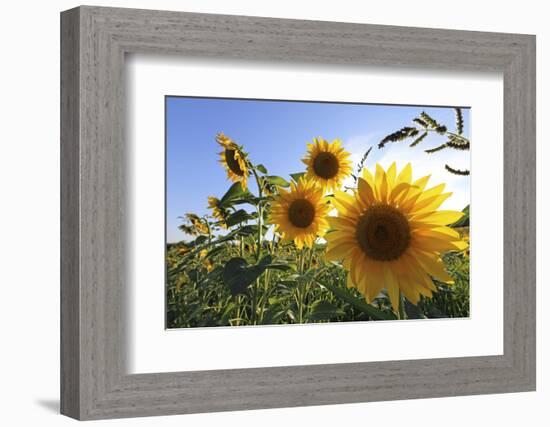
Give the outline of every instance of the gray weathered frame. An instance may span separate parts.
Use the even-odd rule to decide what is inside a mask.
[[[61,13],[61,413],[79,419],[95,419],[313,405],[535,390],[535,36],[523,35],[232,16],[83,6]],[[434,67],[455,70],[490,70],[504,73],[504,355],[497,356],[436,359],[128,375],[125,371],[124,287],[125,283],[125,220],[124,54],[136,52],[165,53],[191,56],[293,61],[305,63]]]

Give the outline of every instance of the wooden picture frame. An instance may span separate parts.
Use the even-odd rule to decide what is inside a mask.
[[[535,390],[535,36],[523,35],[232,16],[82,6],[61,13],[61,413],[80,420],[268,408],[525,391]],[[125,199],[124,58],[127,53],[164,53],[188,56],[292,61],[318,64],[408,66],[455,70],[485,70],[503,72],[504,87],[504,260],[503,355],[453,358],[147,374],[126,374],[125,275]]]

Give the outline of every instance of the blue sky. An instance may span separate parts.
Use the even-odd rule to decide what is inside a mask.
[[[221,197],[230,185],[223,167],[218,163],[220,148],[215,141],[215,134],[223,132],[244,147],[255,164],[264,163],[271,175],[279,175],[288,180],[289,173],[301,172],[305,168],[301,161],[306,151],[306,143],[319,136],[329,140],[340,139],[356,164],[369,147],[374,146],[365,165],[372,170],[377,161],[387,168],[394,160],[401,169],[408,161],[412,163],[414,178],[432,173],[430,183],[434,185],[444,182],[453,194],[443,207],[451,209],[461,209],[469,203],[470,177],[455,176],[444,170],[445,163],[461,169],[470,167],[469,153],[447,149],[431,155],[425,154],[424,150],[445,142],[444,137],[432,133],[417,147],[409,148],[407,142],[390,143],[380,150],[376,145],[386,135],[409,124],[423,110],[454,132],[454,109],[446,107],[435,107],[324,103],[204,98],[166,97],[166,150],[167,162],[166,180],[167,191],[166,210],[167,242],[175,242],[188,237],[177,228],[184,213],[193,212],[202,215],[208,212],[206,199],[210,195]],[[463,109],[466,137],[470,136],[470,109]]]

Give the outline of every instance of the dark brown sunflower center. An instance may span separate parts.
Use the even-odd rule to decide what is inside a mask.
[[[244,172],[241,168],[238,161],[235,156],[236,156],[236,150],[230,149],[226,149],[225,152],[225,157],[226,163],[229,169],[234,173],[239,176],[243,176]]]
[[[335,155],[329,152],[320,152],[315,158],[313,162],[313,169],[315,174],[325,179],[330,179],[336,176],[339,170],[339,164],[337,159]]]
[[[290,206],[288,212],[288,218],[291,223],[296,227],[301,228],[305,228],[312,224],[315,214],[315,209],[313,205],[310,201],[303,199],[299,199],[293,201]]]
[[[409,224],[405,216],[399,211],[391,206],[383,205],[378,205],[369,208],[359,219],[356,230],[356,236],[359,246],[368,257],[375,260],[384,261],[389,261],[399,258],[406,250],[409,246],[411,237]]]

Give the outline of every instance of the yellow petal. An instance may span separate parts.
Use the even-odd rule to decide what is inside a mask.
[[[396,180],[396,185],[398,185],[401,183],[410,183],[412,178],[412,168],[410,163],[407,163],[407,164],[399,174]]]
[[[452,241],[447,238],[440,238],[433,235],[429,236],[423,236],[414,234],[412,237],[411,242],[411,246],[429,252],[443,252],[456,250],[459,251],[466,249],[467,245],[463,242],[457,241],[459,242]]]
[[[367,290],[368,297],[371,301],[375,299],[380,293],[384,285],[382,265],[380,262],[372,261],[367,264],[367,274],[365,278],[365,282]]]
[[[343,243],[335,246],[331,248],[325,252],[325,259],[328,261],[337,261],[347,257],[353,250],[358,245],[354,241],[349,243]]]
[[[354,221],[348,217],[340,216],[338,217],[327,217],[328,222],[333,229],[338,230],[354,231],[356,226],[355,221]]]
[[[372,188],[367,181],[362,178],[358,178],[358,192],[361,199],[365,205],[367,207],[375,203],[375,197],[374,192]]]
[[[394,185],[396,176],[396,164],[397,163],[393,162],[388,169],[386,173],[386,175],[388,186],[388,192],[389,190],[390,192]]]
[[[425,190],[423,190],[423,192],[422,196],[419,201],[429,198],[433,196],[441,194],[444,190],[446,186],[445,182]]]
[[[431,276],[435,277],[440,280],[447,283],[454,283],[454,281],[450,275],[446,271],[443,263],[438,257],[424,253],[423,251],[416,250],[413,255],[416,260]]]
[[[376,165],[375,186],[378,197],[381,202],[386,202],[387,198],[388,188],[388,184],[386,174],[382,167],[378,164]]]
[[[423,201],[422,204],[418,203],[413,207],[414,214],[421,214],[437,210],[443,202],[447,199],[454,193],[449,192],[448,193],[444,193],[440,195],[432,197],[430,200]]]
[[[334,241],[343,239],[348,240],[353,239],[353,233],[348,232],[350,231],[344,231],[336,230],[330,232],[326,234],[325,239],[330,243]]]
[[[352,214],[357,212],[356,202],[353,196],[344,192],[340,191],[336,191],[331,201],[336,208],[340,214],[345,215],[348,213]]]
[[[397,312],[399,308],[399,297],[400,299],[399,285],[398,281],[391,269],[391,263],[385,262],[383,265],[384,271],[384,275],[385,283],[393,310]]]
[[[451,228],[447,227],[437,227],[433,228],[419,228],[412,230],[412,234],[415,234],[423,236],[432,236],[437,237],[443,239],[445,238],[451,240],[456,241],[460,240],[460,236],[458,232],[457,232]]]
[[[418,215],[412,218],[412,220],[426,224],[441,225],[446,225],[451,224],[457,221],[463,217],[464,213],[458,211],[446,210],[442,210],[424,214]]]
[[[372,187],[374,187],[374,178],[370,172],[367,168],[364,168],[362,172],[362,176],[365,181]]]
[[[411,278],[407,276],[400,276],[399,279],[400,289],[403,294],[408,301],[413,304],[416,305],[418,302],[420,295],[413,283]]]
[[[351,278],[351,273],[348,273],[347,275],[346,284],[348,288],[350,288],[354,287],[354,285]]]
[[[429,180],[431,176],[432,175],[427,175],[415,181],[412,185],[422,191],[423,191]]]
[[[408,190],[409,190],[410,186],[408,183],[400,182],[402,183],[397,184],[392,190],[389,196],[388,202],[392,204],[398,204],[399,201]]]

